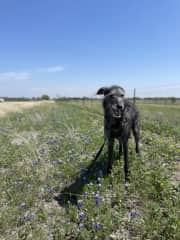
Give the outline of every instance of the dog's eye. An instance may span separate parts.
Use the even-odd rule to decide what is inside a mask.
[[[111,100],[112,99],[115,99],[115,96],[114,95],[110,95]]]

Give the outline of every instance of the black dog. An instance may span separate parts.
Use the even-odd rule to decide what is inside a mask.
[[[139,113],[134,104],[128,100],[124,98],[125,92],[123,88],[118,86],[113,86],[109,87],[105,87],[101,88],[97,91],[97,94],[103,94],[104,96],[103,102],[104,114],[104,135],[108,142],[108,172],[110,172],[112,168],[112,161],[114,141],[116,137],[119,141],[119,159],[123,149],[124,157],[124,163],[125,181],[128,181],[129,172],[128,153],[128,140],[130,136],[132,129],[135,140],[136,148],[135,147],[136,153],[139,153],[139,146],[138,144],[139,140],[140,122],[140,118]]]

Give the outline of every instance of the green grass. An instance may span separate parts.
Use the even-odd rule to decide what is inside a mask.
[[[103,119],[101,105],[97,102],[61,102],[22,111],[22,113],[13,113],[0,120],[0,225],[0,239],[43,239],[58,239],[154,239],[171,240],[180,238],[180,215],[179,208],[180,204],[179,185],[177,178],[177,168],[179,168],[180,150],[180,128],[178,120],[180,119],[180,107],[141,105],[139,107],[141,112],[142,124],[140,147],[141,153],[138,157],[135,153],[133,139],[129,141],[129,154],[131,173],[129,186],[124,186],[123,158],[119,161],[115,153],[112,174],[108,176],[106,171],[107,161],[107,149],[105,148],[97,161],[92,161],[103,141]]]

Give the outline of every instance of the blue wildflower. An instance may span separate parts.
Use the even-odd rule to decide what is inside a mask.
[[[79,230],[81,231],[85,230],[84,224],[80,223],[79,226]]]
[[[39,152],[42,156],[45,152],[45,148],[41,148],[39,151]]]
[[[102,186],[102,184],[100,182],[98,185],[98,190],[101,190]]]
[[[85,185],[87,183],[87,179],[86,176],[84,176],[82,177],[82,181]]]
[[[77,203],[77,205],[79,209],[83,207],[83,201],[82,200],[78,200]]]
[[[82,212],[80,212],[79,215],[79,219],[80,221],[84,221],[86,218],[85,214]]]
[[[27,214],[23,217],[23,221],[26,222],[30,221],[31,220],[35,219],[36,215],[35,213],[29,213],[31,214]]]
[[[99,169],[98,174],[99,177],[103,177],[103,173],[102,169]]]
[[[63,163],[60,159],[57,163],[58,165],[62,165]]]
[[[51,193],[55,193],[55,187],[53,185],[51,188],[50,186],[49,192]]]
[[[52,165],[54,165],[54,167],[57,163],[57,161],[52,161]]]
[[[19,207],[22,211],[23,210],[27,209],[27,207],[26,203],[21,203]]]
[[[40,159],[38,159],[40,158],[36,159],[33,161],[33,165],[38,165],[40,163]]]
[[[99,194],[97,192],[94,196],[95,201],[97,206],[100,206],[101,199]]]
[[[94,222],[93,220],[92,225],[92,226],[95,230],[99,230],[102,229],[102,224],[98,223],[100,222]]]
[[[97,183],[101,183],[102,182],[100,177],[97,178]]]
[[[132,210],[130,214],[131,219],[135,219],[137,216],[137,212],[134,210]]]
[[[96,226],[96,230],[100,230],[102,228],[102,224],[101,224],[97,222],[95,228]]]
[[[71,205],[71,201],[69,200],[68,199],[67,203],[70,208]]]

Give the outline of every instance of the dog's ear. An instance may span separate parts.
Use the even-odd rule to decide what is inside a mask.
[[[108,94],[110,91],[110,89],[106,87],[103,87],[99,89],[96,94],[99,95],[104,95],[104,96]]]

